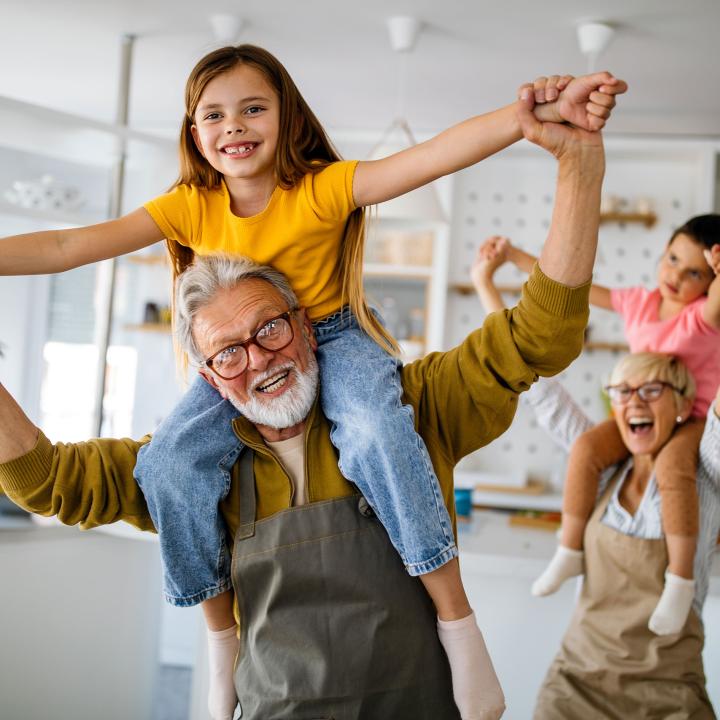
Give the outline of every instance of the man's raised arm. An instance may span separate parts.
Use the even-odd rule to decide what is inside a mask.
[[[600,132],[588,132],[579,128],[555,123],[539,123],[532,112],[534,102],[532,93],[527,86],[521,92],[521,101],[518,105],[518,116],[525,138],[554,155],[558,161],[558,172],[555,201],[550,229],[538,261],[539,267],[547,277],[572,288],[590,281],[596,253],[599,224],[601,190],[605,167],[603,140]]]
[[[29,419],[4,386],[0,382],[0,463],[11,461],[32,450],[37,441],[38,429]]]
[[[605,165],[602,137],[570,126],[538,122],[532,113],[533,98],[529,91],[519,110],[520,124],[527,139],[552,153],[558,160],[556,195],[551,227],[537,265],[526,283],[518,307],[488,315],[482,328],[474,332],[456,348],[448,352],[431,355],[402,369],[407,399],[419,410],[419,425],[428,434],[435,434],[447,456],[455,460],[486,444],[506,430],[515,414],[518,394],[528,389],[538,376],[552,376],[567,367],[581,351],[589,310],[588,297],[598,238],[600,194]]]
[[[92,440],[84,443],[52,444],[30,420],[4,386],[0,385],[0,487],[11,500],[28,511],[47,516],[56,515],[62,523],[88,528],[123,520],[143,530],[154,530],[143,495],[133,476],[137,450],[150,438],[145,438],[141,441],[105,439]]]

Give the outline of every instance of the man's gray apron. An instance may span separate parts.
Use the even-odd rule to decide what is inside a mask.
[[[362,496],[358,495],[291,508],[256,522],[255,486],[251,452],[247,449],[240,461],[240,524],[236,532],[232,562],[232,577],[239,606],[241,630],[240,649],[235,671],[235,683],[244,720],[459,720],[459,714],[453,701],[449,667],[437,635],[434,608],[418,579],[409,576],[385,532]]]

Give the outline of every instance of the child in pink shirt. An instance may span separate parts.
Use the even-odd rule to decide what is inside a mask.
[[[698,504],[696,486],[697,453],[706,415],[720,380],[720,215],[710,214],[692,218],[673,234],[658,265],[657,288],[650,290],[640,287],[613,290],[593,284],[589,302],[623,316],[626,337],[632,352],[649,351],[670,354],[682,360],[692,373],[697,385],[697,393],[691,416],[656,456],[654,468],[661,500],[663,525],[668,554],[665,588],[649,621],[649,628],[659,636],[679,632],[686,622],[694,594],[693,566],[698,528]],[[628,454],[614,421],[610,420],[594,427],[577,440],[570,453],[564,491],[561,539],[555,555],[546,569],[532,586],[533,595],[547,595],[556,591],[565,580],[583,573],[583,535],[589,517],[595,505],[600,472],[624,459]],[[614,391],[614,404],[624,405],[636,398],[639,405],[656,400],[667,388],[657,383],[649,383],[642,398],[637,395],[638,388],[620,387]],[[528,270],[535,258],[511,246],[507,258],[523,269]]]

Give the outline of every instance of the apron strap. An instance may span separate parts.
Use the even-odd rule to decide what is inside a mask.
[[[256,503],[255,482],[253,468],[254,453],[250,448],[246,447],[239,460],[240,502],[240,522],[236,532],[236,539],[246,539],[255,535]]]
[[[615,490],[619,483],[623,482],[627,475],[628,471],[627,465],[630,460],[626,460],[612,476],[608,481],[607,485],[594,510],[590,519],[594,516],[599,520],[601,519],[614,494]]]

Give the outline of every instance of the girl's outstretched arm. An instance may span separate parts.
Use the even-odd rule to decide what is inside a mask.
[[[704,254],[715,275],[715,277],[708,290],[708,299],[703,308],[703,319],[710,325],[715,328],[720,329],[720,244],[715,244],[711,250],[706,250]]]
[[[0,275],[44,274],[61,272],[83,265],[128,253],[150,245],[163,239],[164,235],[143,207],[120,218],[91,226],[51,231],[42,231],[7,237],[0,240]]]
[[[431,139],[382,159],[371,161],[361,161],[356,168],[353,185],[353,194],[356,205],[365,206],[383,202],[418,188],[438,178],[472,165],[520,140],[522,134],[517,118],[515,102],[500,109],[467,120],[444,131]]]
[[[450,128],[429,140],[380,160],[360,162],[355,172],[353,187],[355,205],[365,206],[386,201],[415,189],[436,179],[474,164],[507,147],[520,139],[522,134],[517,118],[517,102],[494,111],[474,117]],[[555,101],[538,107],[536,112],[541,121],[566,121],[590,131],[601,129],[615,104],[615,95],[624,92],[627,85],[606,72],[572,79],[566,77],[539,78],[533,86],[535,96],[543,96],[541,89],[547,87],[564,87]]]

